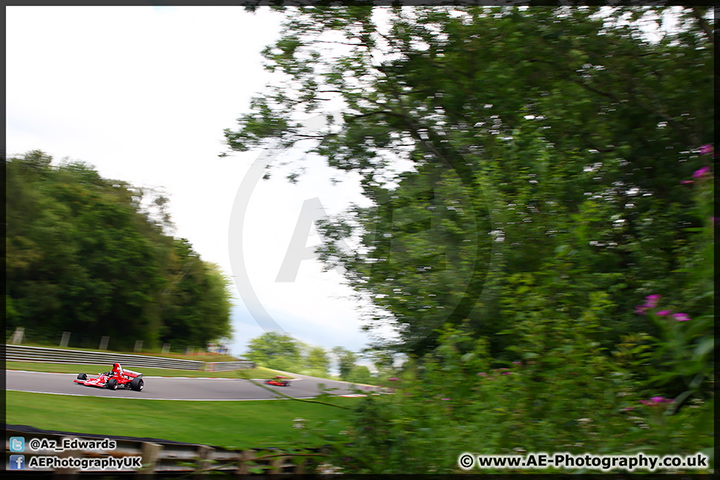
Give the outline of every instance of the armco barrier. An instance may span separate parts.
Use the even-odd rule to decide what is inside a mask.
[[[291,452],[270,448],[259,450],[232,450],[219,447],[154,439],[71,433],[41,430],[23,425],[6,425],[6,469],[10,470],[9,459],[11,454],[24,454],[24,470],[40,473],[47,472],[66,475],[79,473],[79,469],[75,468],[56,470],[45,468],[27,468],[34,457],[49,456],[99,459],[109,457],[120,459],[124,457],[142,457],[140,469],[116,467],[87,471],[106,474],[118,472],[163,475],[220,472],[228,474],[244,475],[257,473],[264,474],[296,474],[322,472],[322,459],[326,456],[320,448],[295,449]],[[58,445],[62,445],[63,439],[102,440],[106,438],[116,441],[115,449],[99,450],[76,450],[60,452],[49,450],[33,450],[29,447],[33,439],[54,441]],[[12,452],[10,446],[10,437],[24,437],[25,448],[23,452]]]
[[[156,368],[190,370],[203,370],[205,362],[200,361],[177,359],[139,355],[104,352],[86,351],[3,344],[5,359],[10,361],[79,364],[111,364],[117,362],[128,368]],[[216,371],[223,371],[252,368],[256,365],[252,362],[244,360],[233,362],[215,362]]]
[[[255,364],[252,362],[245,360],[239,360],[241,361],[219,362],[206,362],[206,371],[213,371],[217,372],[239,370],[241,369],[254,368]],[[250,364],[252,366],[247,366]]]

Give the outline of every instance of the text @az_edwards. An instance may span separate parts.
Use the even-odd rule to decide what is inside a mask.
[[[114,439],[105,438],[101,440],[91,439],[65,438],[58,440],[43,438],[34,438],[27,442],[29,449],[36,452],[43,450],[57,452],[63,452],[67,450],[100,451],[110,451],[117,449],[117,443]]]

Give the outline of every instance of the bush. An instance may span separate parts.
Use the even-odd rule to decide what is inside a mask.
[[[519,362],[508,367],[490,368],[484,350],[486,342],[478,341],[471,352],[462,352],[457,343],[467,343],[459,331],[446,331],[442,342],[435,352],[407,370],[397,379],[386,383],[395,395],[367,396],[356,408],[348,439],[335,445],[334,464],[343,465],[347,473],[460,473],[456,458],[465,451],[490,455],[535,452],[559,452],[605,454],[630,454],[640,452],[662,454],[692,454],[712,448],[711,425],[700,435],[699,424],[712,419],[712,403],[698,401],[674,416],[665,415],[668,404],[640,398],[629,375],[605,356],[591,343],[559,342],[562,346],[541,359]]]
[[[347,382],[361,384],[369,384],[373,383],[373,378],[369,369],[365,366],[355,366],[348,375],[346,379]]]

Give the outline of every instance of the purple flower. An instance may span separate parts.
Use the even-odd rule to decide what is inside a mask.
[[[651,397],[651,399],[650,400],[655,403],[669,403],[673,401],[670,399],[666,399],[665,397],[659,396],[654,396],[656,397]]]
[[[694,184],[694,181],[690,180],[684,180],[679,183],[683,184]]]
[[[488,375],[484,372],[480,372],[476,374],[479,376],[486,376]]]
[[[510,375],[511,373],[510,371],[506,371],[501,374],[505,375]]]
[[[654,294],[646,296],[646,300],[645,307],[651,309],[656,307],[658,302],[661,297],[661,295],[657,294]]]
[[[396,377],[392,377],[388,378],[388,381],[396,381],[399,379]]]
[[[709,144],[705,144],[700,147],[700,154],[704,154],[703,155],[707,154],[711,154],[713,151],[714,150],[713,145]]]
[[[512,363],[516,365],[522,365],[522,362],[520,361],[513,361]]]
[[[659,405],[668,403],[672,403],[673,401],[672,399],[668,399],[664,397],[660,396],[656,396],[652,397],[648,400],[640,400],[640,403],[651,406]]]
[[[636,305],[635,308],[635,313],[639,315],[645,315],[647,307],[642,305]]]
[[[683,313],[682,313],[677,313],[673,314],[673,318],[674,317],[676,321],[688,321],[692,319],[687,314]]]
[[[666,316],[671,314],[672,312],[669,310],[660,310],[662,311],[658,311],[657,314],[659,316]]]
[[[449,401],[451,399],[449,398],[442,398],[441,400],[445,401]]]
[[[703,177],[710,172],[710,166],[706,166],[699,169],[693,173],[693,178],[698,179],[702,178]]]

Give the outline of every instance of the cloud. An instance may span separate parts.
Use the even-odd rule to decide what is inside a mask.
[[[253,15],[238,7],[6,7],[7,152],[13,155],[40,148],[58,159],[65,157],[94,165],[101,175],[140,186],[159,187],[170,199],[170,212],[177,227],[176,236],[188,238],[203,259],[219,264],[228,275],[232,273],[228,240],[236,195],[257,153],[249,152],[222,158],[224,128],[234,128],[236,118],[249,108],[250,99],[271,79],[262,68],[261,49],[278,37],[281,14],[261,8]],[[329,214],[358,199],[359,191],[347,185],[333,187],[327,179],[339,173],[324,166],[321,159],[306,157],[307,175],[295,186],[279,177],[256,185],[247,206],[244,253],[251,284],[263,304],[284,328],[307,342],[320,345],[359,345],[357,313],[352,302],[340,299],[351,294],[336,272],[322,273],[316,260],[301,261],[295,283],[275,282],[305,200],[317,197]],[[233,311],[233,323],[238,327],[236,345],[263,332],[244,306]],[[319,237],[311,230],[307,245],[319,243]]]

